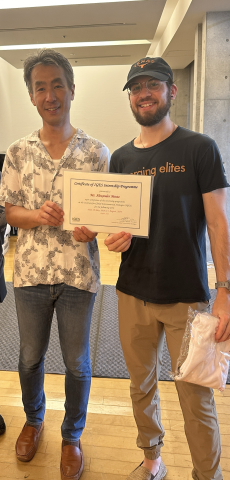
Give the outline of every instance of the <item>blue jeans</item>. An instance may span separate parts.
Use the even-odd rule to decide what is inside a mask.
[[[65,382],[65,392],[66,396],[65,407],[65,414],[61,429],[63,439],[70,441],[75,441],[79,439],[84,428],[91,381],[91,370],[89,340],[91,317],[96,294],[63,284],[49,285],[41,285],[14,288],[20,335],[20,348],[19,371],[22,393],[22,399],[28,423],[34,426],[44,421],[45,407],[44,378],[44,359],[48,346],[54,307],[56,310],[60,343],[66,369]]]

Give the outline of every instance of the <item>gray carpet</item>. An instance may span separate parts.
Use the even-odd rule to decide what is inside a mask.
[[[119,340],[118,329],[117,298],[114,286],[102,285],[97,295],[93,312],[90,337],[92,371],[92,375],[98,377],[123,378],[129,378]],[[19,337],[16,313],[12,283],[7,283],[7,295],[4,301],[0,306],[1,349],[0,356],[0,370],[4,370],[17,371],[19,346]],[[56,314],[54,314],[51,331],[49,347],[46,355],[45,366],[46,373],[54,373],[63,374],[65,369],[59,344]],[[169,353],[165,343],[164,349],[162,366],[160,380],[170,380],[168,373],[171,369]],[[211,289],[211,294],[212,298],[210,303],[213,303],[216,291]],[[230,384],[230,373],[227,380]]]

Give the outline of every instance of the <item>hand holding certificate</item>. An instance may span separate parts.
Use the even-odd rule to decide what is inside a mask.
[[[77,226],[86,226],[89,230],[108,233],[116,233],[122,231],[128,232],[138,236],[148,237],[151,208],[152,185],[153,177],[149,176],[142,176],[134,177],[130,175],[86,172],[80,172],[64,170],[64,182],[63,209],[65,213],[64,219],[63,228],[67,230],[72,230]]]

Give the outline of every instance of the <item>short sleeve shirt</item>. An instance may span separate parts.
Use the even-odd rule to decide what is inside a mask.
[[[4,206],[5,202],[31,210],[40,208],[46,200],[50,200],[62,207],[62,192],[63,170],[68,169],[86,172],[98,171],[103,172],[108,172],[110,156],[108,148],[97,140],[78,129],[64,153],[57,168],[45,148],[40,139],[37,131],[30,135],[17,141],[10,146],[6,155],[3,169],[0,193],[0,204]],[[60,227],[54,227],[43,225],[29,229],[19,229],[14,262],[14,287],[20,287],[41,284],[55,284],[64,283],[86,291],[96,292],[100,284],[99,261],[99,254],[96,239],[87,243],[80,243],[75,240],[71,231],[64,230]]]
[[[122,173],[134,175],[154,175],[151,217],[149,238],[133,237],[130,248],[122,254],[122,258],[117,285],[117,289],[124,293],[148,302],[159,304],[206,301],[210,298],[207,275],[205,234],[206,230],[206,222],[203,199],[203,194],[229,186],[218,147],[214,141],[208,136],[177,127],[174,133],[161,142],[149,148],[141,149],[136,147],[130,142],[114,152],[111,158],[110,171],[114,173]]]

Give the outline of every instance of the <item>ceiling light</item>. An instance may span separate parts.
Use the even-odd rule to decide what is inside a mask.
[[[123,41],[110,41],[90,42],[86,42],[64,43],[41,44],[16,45],[10,45],[0,46],[0,51],[21,50],[30,50],[46,48],[60,49],[61,48],[91,47],[102,46],[118,46],[131,45],[146,44],[150,44],[151,42],[147,40],[125,40]]]
[[[26,8],[34,7],[55,6],[69,5],[84,4],[103,3],[107,3],[123,1],[134,1],[132,0],[8,0],[6,3],[5,0],[0,0],[0,9]],[[141,1],[139,0],[133,0],[136,1]]]

